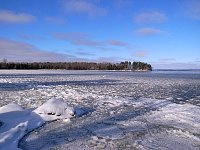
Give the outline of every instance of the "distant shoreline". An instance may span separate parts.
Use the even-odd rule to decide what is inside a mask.
[[[7,69],[26,70],[33,70],[38,69],[36,70],[43,69],[47,69],[51,70],[54,69],[73,70],[122,70],[143,71],[152,71],[152,67],[150,64],[143,62],[134,62],[126,61],[118,63],[112,63],[106,62],[108,63],[89,62],[34,62],[30,63],[20,62],[9,62],[3,61],[5,62],[0,63],[0,69]]]
[[[200,69],[153,69],[153,71],[200,71]]]
[[[115,71],[120,72],[152,72],[149,70],[94,70],[90,69],[92,70],[88,69],[83,70],[79,69],[81,70],[73,69],[75,70],[71,69],[72,70],[66,69],[0,69],[0,71],[6,71],[17,70],[21,71],[19,70],[28,70],[32,71],[36,70],[34,71],[41,70],[48,70],[55,71],[53,70],[57,71],[61,70],[62,71],[102,71],[117,72]],[[169,71],[176,71],[174,72],[178,71],[176,72],[183,71],[200,71],[200,69],[154,69],[151,71],[155,72],[153,71],[164,71],[169,72],[167,71],[171,72]]]

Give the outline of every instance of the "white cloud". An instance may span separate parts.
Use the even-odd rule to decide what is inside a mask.
[[[81,32],[71,32],[67,33],[53,33],[54,38],[61,40],[66,40],[75,45],[81,46],[79,45],[86,46],[97,46],[102,45],[102,42],[96,41],[88,38],[88,35],[85,34]]]
[[[1,38],[0,39],[0,54],[1,52],[0,58],[1,60],[5,58],[9,61],[22,61],[26,62],[41,61],[49,61],[53,62],[58,61],[65,61],[73,59],[75,59],[73,56],[69,55],[52,52],[41,50],[32,45],[25,42],[14,41],[12,40]]]
[[[33,20],[37,20],[35,19],[37,18],[32,15],[25,13],[15,13],[11,11],[5,10],[0,10],[0,22],[7,23],[29,23],[35,21]]]
[[[160,23],[165,21],[166,20],[166,16],[162,13],[158,12],[143,12],[141,13],[136,15],[134,18],[135,21],[141,23]]]
[[[138,35],[143,36],[148,36],[157,35],[162,33],[164,32],[158,29],[152,28],[141,28],[139,29],[138,29],[135,31]]]
[[[110,39],[101,41],[95,40],[91,38],[86,34],[81,32],[73,32],[63,33],[55,32],[57,33],[53,33],[53,37],[59,40],[64,40],[68,41],[72,44],[79,46],[85,46],[92,47],[105,46],[103,47],[107,46],[124,47],[128,46],[128,43],[118,40],[112,39]]]
[[[93,2],[88,0],[66,0],[68,1],[63,1],[62,4],[64,8],[64,10],[68,13],[74,14],[72,13],[79,14],[85,14],[91,17],[96,16],[102,16],[106,15],[107,12],[105,8],[98,7],[94,2],[93,4],[94,0]]]

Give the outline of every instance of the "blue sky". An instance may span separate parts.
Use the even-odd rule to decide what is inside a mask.
[[[6,58],[9,61],[20,61],[24,62],[45,61],[84,61],[107,62],[118,62],[127,60],[132,61],[144,61],[152,64],[153,68],[172,69],[200,69],[200,0],[124,0],[41,0],[0,0],[0,59]]]

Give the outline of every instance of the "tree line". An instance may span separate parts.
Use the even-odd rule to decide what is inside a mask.
[[[85,62],[34,62],[30,63],[22,62],[5,62],[5,61],[0,63],[0,69],[28,69],[26,70],[35,69],[57,69],[76,70],[131,70],[135,71],[142,70],[151,71],[152,69],[151,65],[143,62],[134,62],[132,63],[128,61],[123,62],[119,63],[103,63]]]

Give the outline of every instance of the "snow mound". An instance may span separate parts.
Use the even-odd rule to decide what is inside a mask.
[[[23,111],[23,108],[19,105],[14,103],[10,103],[10,104],[4,106],[0,108],[0,113],[4,113],[14,111]]]
[[[36,109],[35,108],[34,112],[40,115],[44,120],[48,121],[52,119],[52,118],[65,119],[69,119],[74,117],[75,115],[75,110],[71,107],[66,104],[62,99],[58,99],[52,98]]]

